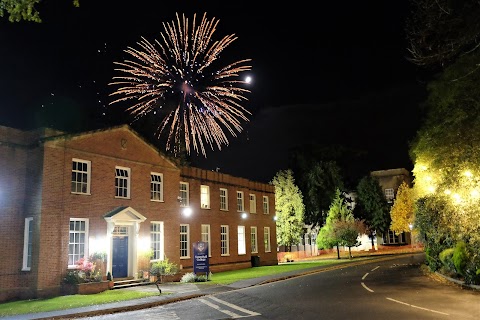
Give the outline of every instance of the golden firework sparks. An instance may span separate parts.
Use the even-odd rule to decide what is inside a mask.
[[[163,23],[164,31],[160,33],[162,41],[155,40],[153,44],[143,37],[138,43],[139,49],[128,47],[125,51],[132,59],[114,63],[119,67],[114,70],[120,72],[121,76],[115,76],[110,84],[118,87],[111,95],[116,97],[110,104],[127,101],[132,104],[126,109],[136,120],[152,112],[164,115],[159,124],[156,132],[158,139],[163,132],[169,131],[165,150],[173,150],[174,154],[178,152],[183,139],[187,153],[190,154],[191,146],[206,157],[205,144],[209,144],[213,151],[215,146],[220,150],[222,146],[229,143],[225,130],[235,137],[237,132],[242,132],[242,121],[248,121],[247,115],[251,113],[240,104],[248,99],[244,96],[251,91],[240,86],[247,81],[240,80],[240,73],[251,70],[248,64],[251,59],[240,60],[216,69],[217,60],[226,47],[238,38],[234,34],[226,36],[215,42],[212,37],[220,20],[214,19],[208,20],[205,13],[197,26],[195,14],[191,24],[186,16],[176,13],[176,21]]]

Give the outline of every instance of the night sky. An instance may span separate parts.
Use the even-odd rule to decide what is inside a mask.
[[[130,118],[116,105],[109,105],[114,64],[127,57],[122,51],[129,46],[134,46],[143,37],[151,41],[161,38],[162,22],[174,21],[176,12],[192,17],[195,13],[220,20],[214,39],[234,33],[239,38],[228,46],[220,58],[224,64],[251,57],[253,80],[245,107],[252,112],[250,122],[243,124],[244,130],[237,138],[229,137],[231,144],[220,151],[207,150],[207,157],[192,155],[193,165],[264,182],[270,181],[278,170],[287,168],[287,149],[304,143],[337,144],[364,150],[370,155],[363,165],[365,171],[404,167],[410,170],[412,165],[408,155],[408,143],[414,136],[421,122],[419,105],[424,98],[425,81],[416,67],[407,60],[407,45],[404,34],[404,23],[409,11],[408,1],[366,1],[320,2],[313,7],[307,1],[267,4],[260,1],[80,1],[80,8],[75,8],[70,1],[44,1],[38,6],[43,22],[39,24],[30,22],[10,23],[5,17],[0,22],[0,59],[2,67],[0,81],[0,124],[22,129],[49,126],[76,132],[132,122]],[[153,130],[140,121],[130,125],[145,136]]]

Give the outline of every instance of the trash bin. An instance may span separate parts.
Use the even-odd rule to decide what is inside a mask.
[[[259,267],[260,265],[260,257],[258,256],[251,256],[251,266],[254,267]]]

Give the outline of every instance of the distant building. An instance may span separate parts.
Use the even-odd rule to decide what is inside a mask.
[[[410,187],[412,184],[412,176],[406,169],[402,168],[398,168],[396,169],[380,170],[371,172],[371,176],[377,179],[383,191],[388,203],[392,205],[396,197],[398,189],[402,182],[406,182]],[[388,245],[397,244],[405,244],[410,243],[410,233],[403,233],[396,235],[392,230],[388,230],[385,234],[381,235],[382,244]]]
[[[106,265],[102,273],[111,272],[114,278],[141,278],[144,270],[149,270],[150,262],[167,259],[179,265],[182,273],[193,272],[192,246],[195,241],[208,242],[210,268],[211,272],[251,267],[254,260],[261,265],[274,265],[278,263],[276,254],[275,199],[274,186],[212,171],[179,166],[148,143],[127,125],[117,127],[76,134],[69,134],[49,129],[25,131],[0,126],[0,205],[2,220],[0,227],[0,301],[21,298],[42,298],[61,294],[61,282],[69,269],[74,269],[77,261],[94,253],[106,254]],[[192,210],[188,216],[184,209]]]

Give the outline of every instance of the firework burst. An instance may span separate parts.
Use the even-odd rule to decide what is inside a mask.
[[[110,84],[118,87],[111,95],[116,98],[110,104],[126,101],[131,103],[127,110],[135,120],[152,113],[160,119],[156,134],[159,139],[163,132],[168,132],[166,150],[177,154],[184,142],[186,152],[190,154],[191,147],[206,156],[205,145],[209,145],[213,151],[215,146],[220,150],[223,144],[227,146],[229,142],[225,133],[227,130],[233,136],[242,131],[241,123],[248,120],[249,111],[240,104],[248,99],[244,96],[251,91],[241,87],[246,82],[239,79],[240,73],[251,70],[251,66],[247,65],[251,59],[240,60],[219,68],[215,66],[220,55],[227,46],[237,39],[234,33],[214,42],[212,37],[217,27],[219,20],[214,19],[208,20],[205,13],[198,25],[194,14],[192,23],[183,15],[176,14],[176,21],[163,23],[164,31],[160,33],[162,41],[150,42],[144,38],[138,42],[139,49],[128,47],[125,51],[132,59],[114,63],[119,67],[114,70],[120,72],[122,76],[115,76]]]

